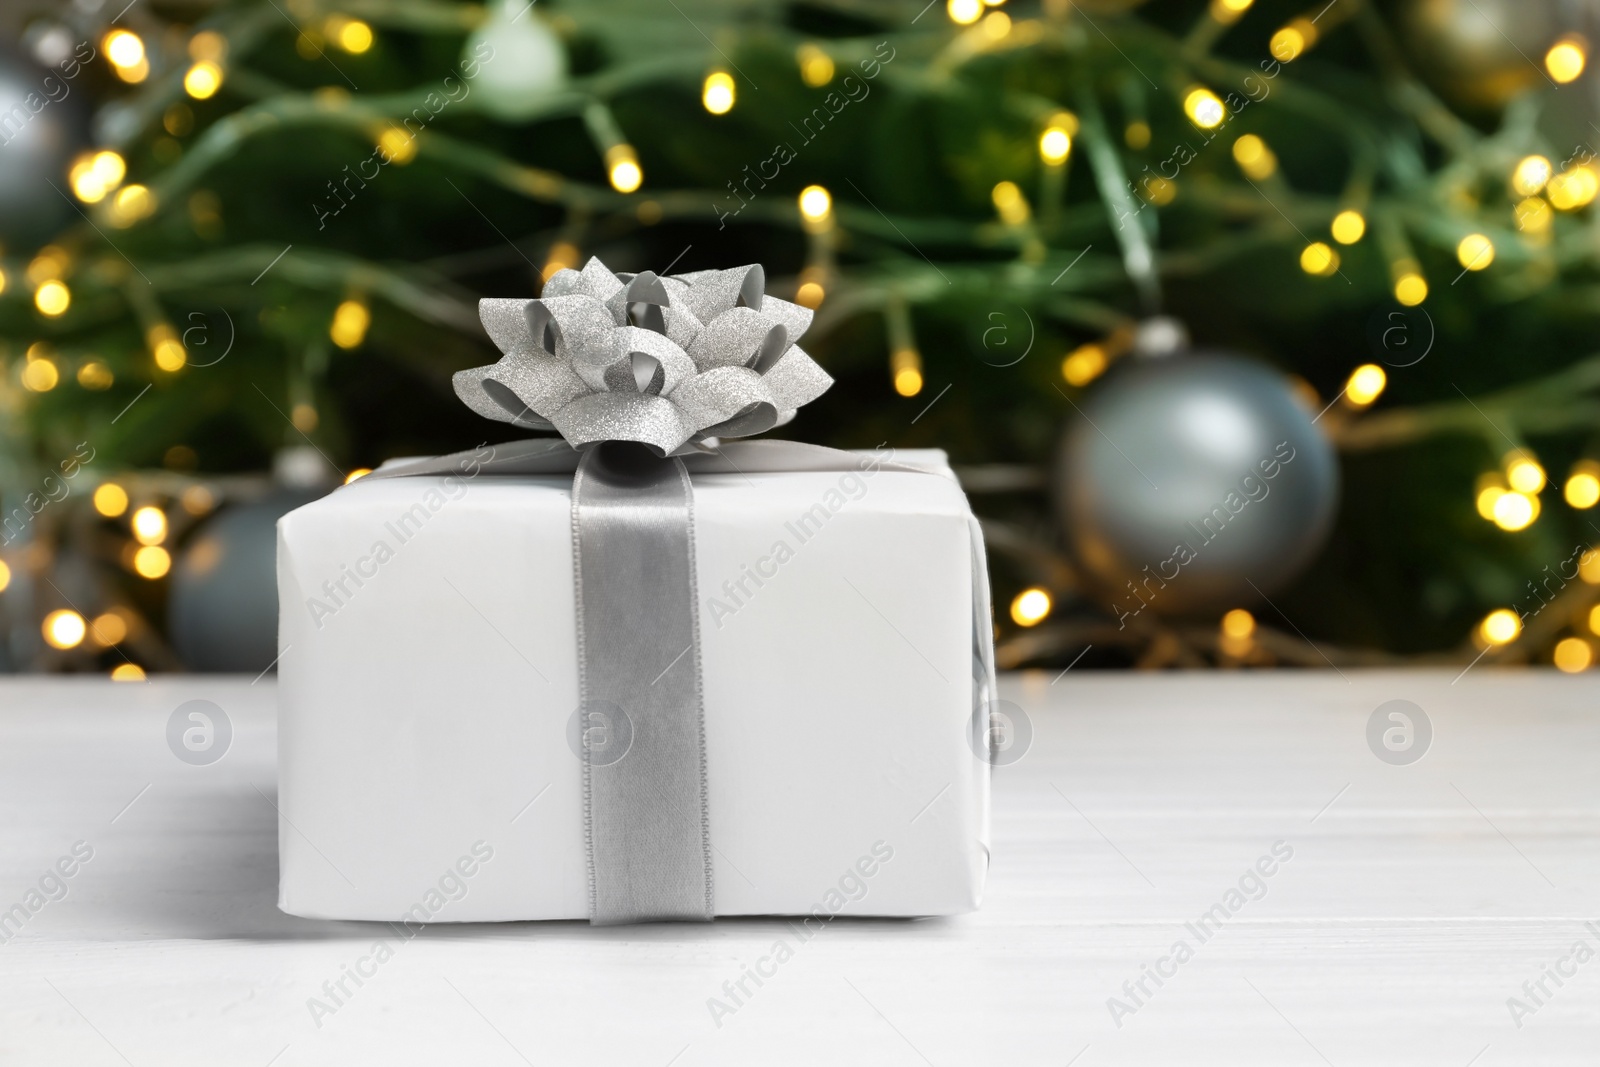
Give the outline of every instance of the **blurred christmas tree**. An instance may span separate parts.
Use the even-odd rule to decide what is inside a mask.
[[[174,667],[163,587],[176,552],[203,557],[203,519],[217,503],[271,496],[267,468],[304,486],[405,454],[446,451],[519,434],[471,415],[450,393],[450,373],[494,358],[476,318],[476,297],[533,295],[547,274],[596,253],[618,270],[684,271],[758,260],[778,291],[820,310],[806,343],[840,382],[788,432],[831,445],[947,448],[989,519],[1006,662],[1118,664],[1436,660],[1537,660],[1586,667],[1600,564],[1583,562],[1599,492],[1600,358],[1589,354],[1600,310],[1596,81],[1584,71],[1596,5],[1555,0],[1320,0],[1310,9],[1263,0],[1064,3],[667,0],[460,4],[429,0],[171,2],[48,4],[9,27],[19,45],[0,62],[0,228],[6,236],[0,306],[9,665]],[[1274,365],[1342,454],[1340,513],[1327,548],[1255,617],[1221,601],[1120,623],[1051,506],[1049,460],[1063,433],[1152,324]]]

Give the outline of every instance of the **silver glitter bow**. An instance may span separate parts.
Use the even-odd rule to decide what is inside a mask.
[[[637,441],[662,457],[690,452],[705,437],[750,437],[792,420],[798,408],[825,393],[834,380],[795,343],[812,322],[811,310],[764,294],[764,272],[760,264],[662,277],[650,272],[616,275],[592,257],[581,271],[565,269],[552,276],[539,299],[482,299],[479,317],[503,356],[499,363],[457,372],[453,380],[456,394],[479,415],[531,429],[556,430],[577,450],[608,441]]]

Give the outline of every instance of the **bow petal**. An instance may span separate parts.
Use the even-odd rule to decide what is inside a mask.
[[[579,294],[588,296],[605,303],[624,285],[597,257],[592,257],[580,272],[569,269],[560,270],[546,282],[542,292],[543,297],[563,296]]]
[[[524,311],[531,302],[527,299],[486,298],[479,301],[480,320],[497,348],[504,354],[523,353],[531,352],[535,346]]]
[[[670,455],[686,443],[696,431],[687,424],[679,407],[671,401],[661,397],[637,393],[607,392],[581,396],[553,414],[550,421],[573,448],[581,450],[606,441],[625,440],[644,444],[662,456]]]
[[[780,409],[778,402],[759,374],[745,367],[725,366],[706,371],[680,386],[672,398],[703,435],[741,437],[764,432],[774,426]]]
[[[527,312],[531,332],[547,352],[572,366],[573,370],[594,389],[604,389],[603,371],[622,355],[616,347],[616,327],[604,305],[593,297],[576,294],[567,296],[541,299],[529,302]]]
[[[484,383],[488,375],[493,374],[498,364],[458,371],[453,375],[452,382],[456,394],[471,410],[484,417],[531,429],[552,429],[553,425],[533,411],[513,393],[508,397],[493,386],[485,387]]]
[[[810,326],[814,317],[814,312],[809,308],[770,296],[764,298],[760,307],[761,313],[784,324],[790,343],[798,342]]]
[[[653,390],[657,395],[668,396],[684,381],[693,377],[697,372],[695,363],[681,348],[664,335],[640,328],[628,326],[620,328],[617,332],[619,349],[630,357],[641,354],[649,356],[657,362],[662,372],[662,380],[658,388]]]
[[[795,409],[815,400],[830,388],[835,380],[797,345],[790,347],[762,377],[782,409]]]
[[[738,306],[760,310],[763,305],[764,271],[759,263],[726,270],[708,271],[684,276],[683,280],[688,283],[685,299],[689,310],[702,322],[708,322],[719,314]]]
[[[724,366],[749,366],[765,354],[771,353],[773,360],[787,348],[787,332],[784,326],[749,308],[737,307],[725,311],[709,322],[689,346],[688,353],[702,371]]]

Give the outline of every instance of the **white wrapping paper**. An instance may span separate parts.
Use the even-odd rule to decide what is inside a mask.
[[[425,922],[587,918],[581,765],[570,730],[578,704],[570,478],[459,474],[358,482],[279,520],[281,909],[305,917]],[[939,471],[939,475],[883,470],[694,475],[694,525],[716,914],[943,916],[977,908],[988,861],[988,772],[975,727],[975,626],[987,626],[987,584],[974,563],[974,519],[940,452],[898,453],[893,459]]]

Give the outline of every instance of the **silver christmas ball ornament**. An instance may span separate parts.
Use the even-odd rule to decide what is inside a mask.
[[[1069,548],[1094,591],[1123,619],[1148,611],[1163,615],[1214,613],[1257,601],[1292,580],[1320,547],[1334,518],[1339,475],[1333,450],[1280,373],[1260,363],[1218,353],[1154,355],[1129,359],[1104,379],[1071,417],[1060,447],[1054,485],[1059,516]]]

